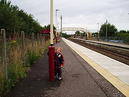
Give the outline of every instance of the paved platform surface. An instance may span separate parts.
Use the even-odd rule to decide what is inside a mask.
[[[65,63],[65,65],[62,71],[63,71],[63,80],[61,81],[48,82],[48,63],[47,54],[34,64],[31,70],[28,74],[28,77],[19,83],[17,85],[11,92],[7,97],[126,97],[110,83],[103,77],[84,60],[68,46],[65,42],[61,41],[61,42],[55,45],[56,46],[64,47],[63,48],[63,52]]]
[[[86,59],[87,62],[88,60],[89,65],[90,63],[93,68],[94,68],[108,80],[117,88],[127,96],[129,96],[129,91],[128,93],[129,89],[129,66],[125,64],[110,58],[106,56],[101,54],[89,49],[77,44],[65,39],[63,39],[69,46],[79,54],[82,58]]]
[[[111,46],[119,47],[127,49],[129,49],[129,45],[120,43],[115,43],[111,42],[101,41],[89,40],[82,39],[76,38],[80,40],[85,40],[87,42],[93,42],[94,43],[103,44]]]

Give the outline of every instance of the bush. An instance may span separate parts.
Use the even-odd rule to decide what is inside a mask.
[[[120,37],[124,42],[125,43],[129,44],[129,33],[117,33],[117,37]]]
[[[1,85],[0,90],[0,95],[4,94],[2,95],[4,95],[8,92],[9,92],[11,88],[15,86],[16,82],[25,77],[26,77],[26,70],[27,70],[25,66],[24,68],[22,64],[10,64],[8,67],[8,79],[6,80],[7,79],[3,76],[2,78],[1,76],[0,82],[1,80],[0,84],[1,83],[0,87]]]
[[[8,91],[9,92],[12,87],[14,87],[17,82],[21,79],[25,78],[27,73],[27,72],[32,64],[34,64],[35,61],[42,55],[43,55],[44,51],[48,46],[50,44],[47,42],[43,42],[40,44],[33,43],[36,44],[32,46],[32,43],[31,42],[27,44],[25,49],[23,52],[23,50],[17,42],[14,42],[8,45],[12,45],[7,47],[9,48],[13,48],[11,50],[11,54],[9,58],[11,58],[9,62],[8,64],[7,62],[8,68],[8,79],[5,78],[5,72],[0,72],[0,96],[1,97],[1,95],[5,95]]]
[[[37,52],[32,51],[28,51],[28,52],[25,57],[25,66],[31,66],[39,57],[40,56],[35,53]]]

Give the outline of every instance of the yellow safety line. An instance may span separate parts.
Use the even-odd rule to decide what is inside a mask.
[[[129,97],[129,85],[125,83],[111,73],[107,70],[102,67],[98,64],[92,60],[84,54],[78,50],[73,46],[69,44],[69,43],[65,41],[74,51],[78,54],[87,62],[88,62],[89,66],[90,65],[98,72],[106,79],[113,85],[121,92],[127,97]]]

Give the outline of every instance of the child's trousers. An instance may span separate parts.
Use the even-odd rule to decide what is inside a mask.
[[[61,67],[55,67],[55,76],[60,77],[62,77],[62,74]]]

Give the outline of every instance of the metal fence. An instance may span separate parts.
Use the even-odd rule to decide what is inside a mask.
[[[8,78],[8,67],[9,69],[10,65],[15,64],[20,64],[25,65],[28,63],[25,63],[26,57],[28,53],[34,51],[36,55],[37,54],[42,53],[44,49],[46,44],[47,44],[47,40],[45,40],[45,37],[43,35],[39,34],[33,34],[35,33],[30,34],[26,34],[22,31],[18,33],[8,34],[10,33],[6,34],[8,33],[3,29],[1,29],[0,34],[0,78],[5,77],[7,80]]]
[[[93,40],[106,41],[110,42],[119,43],[129,44],[129,37],[120,37],[116,36],[112,37],[106,37],[108,38],[104,37],[99,37],[99,39],[97,35],[96,37],[92,37]]]

